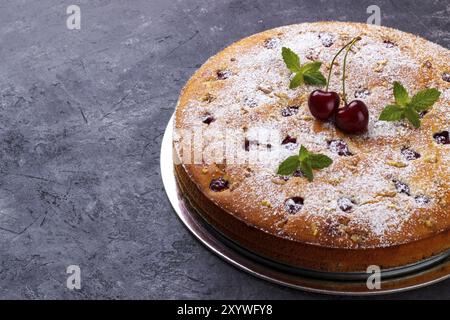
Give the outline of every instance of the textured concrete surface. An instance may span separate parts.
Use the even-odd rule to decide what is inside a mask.
[[[105,0],[49,1],[1,0],[0,7],[0,298],[244,298],[307,299],[325,297],[288,289],[256,279],[226,264],[195,241],[177,219],[165,195],[160,177],[159,156],[162,134],[174,108],[179,91],[186,80],[208,57],[239,38],[276,26],[300,22],[322,20],[367,21],[366,8],[373,3],[381,6],[382,24],[420,35],[450,48],[449,1],[270,1],[144,0],[122,1]],[[450,298],[450,281],[437,285],[388,298]],[[69,291],[66,287],[66,266],[73,264],[81,266],[82,290]],[[66,6],[77,3],[81,8],[81,30],[67,30],[66,25]]]

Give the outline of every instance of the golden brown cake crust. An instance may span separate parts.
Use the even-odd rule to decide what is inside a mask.
[[[232,239],[261,254],[292,264],[330,270],[360,270],[368,262],[384,266],[395,266],[413,262],[448,249],[450,245],[450,199],[449,178],[450,144],[436,144],[433,134],[450,129],[450,115],[448,109],[450,98],[450,54],[448,50],[413,35],[388,28],[354,23],[320,22],[287,26],[266,31],[238,41],[211,58],[196,72],[183,89],[176,109],[174,145],[178,159],[185,160],[187,137],[179,131],[200,126],[206,141],[200,146],[195,146],[204,156],[199,163],[176,165],[176,173],[182,190],[209,221]],[[362,38],[349,57],[347,88],[349,96],[361,99],[368,105],[370,116],[368,132],[359,136],[344,135],[329,124],[313,120],[306,105],[307,96],[315,87],[303,86],[293,90],[288,88],[290,74],[281,58],[281,47],[286,46],[298,53],[302,62],[317,60],[323,61],[322,72],[326,74],[327,64],[342,45],[359,34]],[[264,128],[277,131],[282,139],[288,135],[297,138],[297,144],[287,148],[279,143],[270,146],[270,160],[260,163],[232,164],[226,156],[209,159],[210,148],[223,142],[226,129],[242,130],[245,139],[253,141],[252,128]],[[405,122],[383,122],[377,120],[382,108],[393,101],[392,81],[399,81],[412,93],[431,87],[441,90],[441,98],[423,118],[421,129],[415,129]],[[316,172],[313,183],[300,176],[285,180],[275,174],[276,168],[283,159],[297,151],[301,143],[314,152],[326,154],[334,160],[332,166]],[[294,215],[286,211],[285,204],[290,197],[301,197],[304,201],[302,208]],[[329,142],[339,139],[347,143],[352,156],[340,156],[330,146]],[[214,193],[209,187],[211,180],[223,176],[229,183],[229,189]],[[329,88],[339,92],[340,67],[336,67]],[[406,146],[420,154],[419,159],[407,160],[401,152]],[[281,116],[281,110],[289,106],[299,106],[298,113],[288,117]],[[338,205],[338,199],[351,199],[351,210],[345,211]],[[402,181],[409,188],[408,192],[398,192],[394,180]],[[201,123],[206,114],[215,119],[209,124]],[[235,148],[245,153],[245,147],[242,143]],[[256,147],[267,146],[260,141]]]

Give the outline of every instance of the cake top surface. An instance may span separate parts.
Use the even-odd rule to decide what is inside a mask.
[[[183,89],[176,110],[174,143],[177,157],[196,185],[214,202],[233,215],[251,225],[281,237],[329,247],[364,248],[390,246],[421,239],[446,230],[450,227],[450,147],[448,133],[450,126],[450,51],[416,36],[388,28],[355,23],[323,22],[294,25],[269,30],[238,41],[211,58],[198,70]],[[348,99],[360,99],[368,106],[370,118],[367,132],[360,135],[346,135],[329,122],[321,122],[312,117],[307,105],[308,95],[318,87],[306,85],[289,90],[291,74],[282,59],[281,48],[288,47],[299,55],[301,62],[322,61],[321,72],[327,74],[333,57],[342,46],[356,36],[362,36],[349,53],[346,84]],[[426,114],[422,114],[421,127],[415,128],[405,121],[387,122],[377,120],[383,108],[394,101],[392,91],[393,81],[400,81],[411,94],[426,88],[437,88],[441,93],[440,98]],[[276,175],[277,166],[289,156],[297,153],[301,144],[312,152],[325,154],[333,160],[332,166],[314,172],[314,179],[311,183],[299,173],[289,177]],[[342,56],[337,59],[330,83],[330,90],[341,92]]]

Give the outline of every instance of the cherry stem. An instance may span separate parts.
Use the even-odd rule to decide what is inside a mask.
[[[352,47],[357,41],[361,40],[361,37],[357,36],[359,37],[354,38],[347,46],[346,52],[344,57],[343,66],[342,84],[342,88],[343,100],[345,104],[346,105],[347,105],[347,101],[345,88],[346,72],[346,64],[347,56],[349,52]]]
[[[329,86],[330,80],[333,66],[336,59],[344,49],[355,42],[355,40],[357,41],[361,39],[360,37],[356,37],[342,47],[336,54],[333,58],[331,62],[330,68],[329,72],[326,86],[325,90],[327,93]]]

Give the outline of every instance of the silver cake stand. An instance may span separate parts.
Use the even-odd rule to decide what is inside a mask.
[[[204,245],[215,254],[232,265],[259,278],[288,287],[316,293],[342,295],[374,295],[400,292],[419,288],[439,282],[450,277],[450,251],[412,265],[394,269],[382,270],[380,289],[369,289],[366,284],[368,274],[362,273],[331,273],[299,269],[266,259],[249,251],[223,236],[203,219],[195,209],[191,207],[179,191],[174,173],[172,140],[173,130],[173,115],[166,128],[162,142],[160,162],[161,168],[161,175],[168,198],[179,218],[187,229]]]

